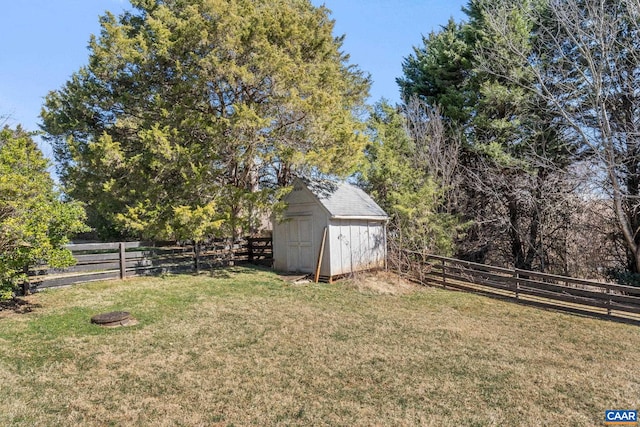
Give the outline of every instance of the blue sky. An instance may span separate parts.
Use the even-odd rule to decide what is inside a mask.
[[[21,0],[4,2],[0,27],[0,116],[8,115],[10,125],[20,124],[28,130],[37,130],[43,98],[50,91],[60,88],[74,72],[87,63],[88,55],[87,45],[90,35],[99,33],[98,17],[108,10],[118,15],[130,4],[125,0]],[[374,102],[383,97],[397,103],[399,96],[395,78],[401,76],[401,61],[412,52],[412,46],[421,44],[421,37],[445,24],[451,16],[460,21],[463,17],[461,10],[468,0],[311,0],[314,5],[324,4],[333,11],[336,35],[347,34],[343,49],[351,55],[351,62],[372,75],[373,82],[370,101]],[[50,148],[40,144],[46,155],[50,155]]]

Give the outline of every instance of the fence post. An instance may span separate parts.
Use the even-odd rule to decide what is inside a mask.
[[[519,299],[519,273],[517,269],[515,270],[514,271],[514,277],[516,278],[515,287],[515,298],[518,299]]]
[[[612,302],[610,296],[609,297],[606,302],[607,306],[607,316],[611,316],[611,306]],[[606,291],[609,296],[611,293],[611,288],[608,286],[606,286]]]
[[[23,267],[23,273],[26,278],[22,283],[22,292],[23,296],[26,296],[30,294],[31,287],[29,278],[28,274],[29,270],[29,266],[28,264]]]
[[[236,247],[235,246],[235,237],[232,237],[230,241],[228,241],[230,246],[229,245],[230,250],[228,264],[228,266],[234,266],[235,264]]]
[[[254,243],[252,238],[247,238],[247,245],[248,261],[249,263],[253,263],[253,257],[254,259],[253,250],[253,243]]]
[[[198,242],[194,242],[194,269],[197,275],[200,271],[200,243]]]
[[[120,271],[120,279],[123,279],[122,280],[126,278],[126,243],[124,242],[120,242],[119,245],[119,249]]]
[[[442,274],[443,282],[443,288],[446,289],[446,281],[445,264],[445,260],[443,259],[441,259]]]

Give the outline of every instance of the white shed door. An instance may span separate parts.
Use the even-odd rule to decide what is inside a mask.
[[[293,217],[288,222],[288,232],[287,255],[288,271],[312,273],[314,266],[313,258],[312,231],[313,224],[311,215],[304,217]]]

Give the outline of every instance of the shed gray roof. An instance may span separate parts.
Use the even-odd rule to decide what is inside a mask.
[[[327,180],[301,180],[306,186],[316,197],[329,213],[333,217],[373,218],[380,219],[388,219],[387,215],[377,203],[367,194],[362,190],[354,185],[344,182],[335,182]]]

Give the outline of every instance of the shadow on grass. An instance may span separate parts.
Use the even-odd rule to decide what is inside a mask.
[[[587,309],[583,309],[575,307],[569,307],[556,304],[549,302],[528,300],[505,295],[500,295],[488,291],[478,290],[458,289],[453,286],[449,285],[449,291],[468,293],[485,296],[494,299],[515,303],[520,305],[529,306],[549,311],[561,313],[567,313],[575,315],[626,324],[640,326],[640,320],[629,317],[624,317],[624,315],[612,314],[607,314],[601,313]]]
[[[229,266],[217,267],[209,269],[204,269],[200,271],[200,274],[208,274],[210,277],[215,278],[227,279],[232,278],[235,274],[239,274],[255,272],[274,272],[270,267],[247,263],[243,263],[235,266]]]
[[[31,313],[34,309],[42,307],[39,304],[35,304],[25,300],[25,299],[15,297],[9,300],[4,301],[0,301],[0,312],[5,311],[12,311],[15,313],[20,314]]]
[[[614,314],[607,314],[595,312],[588,310],[584,310],[577,308],[559,306],[552,303],[549,303],[516,299],[512,297],[503,297],[513,302],[523,305],[531,306],[549,311],[552,311],[564,313],[568,313],[581,316],[588,317],[620,323],[638,326],[640,326],[640,320],[635,319]]]

